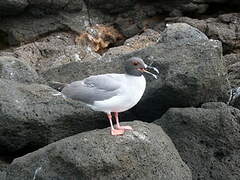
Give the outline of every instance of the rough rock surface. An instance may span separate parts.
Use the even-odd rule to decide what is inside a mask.
[[[187,41],[185,42],[191,41],[208,40],[208,38],[206,35],[196,28],[193,27],[185,23],[176,23],[172,24],[167,24],[167,28],[165,29],[161,35],[162,38],[158,41],[163,43],[165,42],[182,41]]]
[[[103,57],[107,56],[108,57],[118,56],[120,55],[127,54],[131,52],[145,48],[152,45],[155,45],[160,38],[162,36],[158,32],[151,29],[146,29],[144,32],[139,35],[136,35],[126,40],[122,46],[119,46],[111,48],[106,52],[103,55]]]
[[[5,153],[10,153],[25,149],[28,153],[31,149],[35,149],[55,141],[77,133],[98,128],[108,127],[109,123],[104,113],[100,113],[94,112],[80,103],[66,100],[59,96],[54,96],[52,95],[58,92],[47,86],[36,84],[27,85],[4,79],[0,79],[0,87],[1,91],[0,96],[0,152]],[[133,116],[128,114],[128,119],[123,115],[120,120],[134,120]]]
[[[224,56],[225,64],[228,70],[228,77],[232,87],[239,87],[240,85],[240,76],[239,72],[240,64],[240,54],[232,54],[234,53],[230,54]]]
[[[15,180],[32,179],[35,172],[38,169],[36,176],[37,179],[51,180],[54,179],[58,180],[71,179],[137,179],[181,180],[190,180],[192,179],[190,170],[181,159],[173,144],[170,139],[159,126],[138,121],[135,121],[129,124],[135,129],[132,131],[128,131],[122,136],[109,136],[109,129],[97,130],[79,134],[59,141],[49,145],[39,150],[19,158],[15,159],[8,169],[7,175],[7,179]]]
[[[6,176],[6,172],[9,165],[9,164],[4,161],[0,158],[0,178],[1,180],[5,180]]]
[[[174,19],[169,20],[175,22],[184,22],[189,24],[197,28],[203,32],[210,38],[218,40],[220,40],[223,44],[224,53],[235,52],[239,52],[240,50],[240,30],[239,32],[240,26],[240,14],[238,13],[231,13],[227,14],[224,14],[220,15],[216,18],[210,18],[203,20],[194,19],[186,17],[182,17]]]
[[[72,13],[63,12],[56,15],[51,14],[40,17],[35,17],[23,14],[23,15],[16,17],[1,18],[0,35],[4,33],[4,42],[12,46],[16,45],[20,45],[34,41],[49,34],[54,32],[65,31],[69,31],[69,30],[80,33],[82,31],[92,23],[93,24],[99,23],[100,24],[109,22],[113,19],[109,16],[105,16],[100,13],[102,12],[98,12],[93,11],[91,15],[91,21],[87,14],[87,10],[78,12]],[[0,40],[1,43],[1,37]]]
[[[16,14],[21,12],[26,8],[28,4],[28,0],[3,0],[5,1],[0,1],[0,16],[8,15],[12,14],[10,15]]]
[[[98,58],[101,56],[79,45],[76,45],[74,41],[75,37],[74,33],[66,32],[62,32],[60,33],[54,33],[44,38],[42,38],[37,41],[12,49],[8,51],[4,50],[0,51],[0,55],[9,55],[23,59],[28,62],[31,66],[35,68],[37,72],[45,71],[50,68],[56,67],[70,62],[79,61],[83,61],[87,59]]]
[[[239,179],[240,175],[239,163],[240,155],[240,125],[239,121],[240,117],[240,111],[223,103],[206,103],[200,108],[171,108],[159,119],[154,122],[163,128],[173,141],[181,156],[193,172],[193,180],[234,180]]]
[[[28,7],[28,11],[32,13],[32,15],[38,16],[40,15],[42,16],[48,14],[53,14],[58,12],[59,11],[66,11],[70,12],[72,11],[81,10],[84,2],[83,0],[61,0],[55,1],[37,0],[6,0],[0,2],[0,16],[14,15],[18,14],[22,12]]]
[[[12,57],[4,56],[0,56],[0,78],[2,78],[16,81],[24,83],[37,83],[41,82],[40,78],[38,76],[37,72],[28,64],[22,60]]]
[[[198,106],[204,102],[222,100],[227,101],[227,92],[230,88],[226,79],[226,70],[223,63],[221,43],[219,41],[209,40],[205,40],[205,34],[201,40],[199,40],[199,36],[192,36],[192,38],[183,36],[177,41],[173,41],[161,43],[121,56],[111,57],[104,57],[100,59],[94,59],[90,61],[70,63],[59,67],[50,69],[42,73],[43,77],[48,81],[69,82],[82,79],[90,75],[115,72],[123,72],[122,62],[132,56],[137,56],[143,58],[147,64],[153,63],[152,65],[157,67],[160,72],[158,81],[148,77],[147,91],[141,102],[137,106],[135,109],[135,113],[139,115],[139,117],[150,120],[151,119],[157,118],[170,107]],[[148,111],[146,118],[146,111]]]

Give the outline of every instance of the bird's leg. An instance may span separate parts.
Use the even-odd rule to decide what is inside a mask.
[[[120,129],[125,130],[132,130],[132,127],[130,126],[120,126],[118,115],[118,112],[114,112],[116,123],[116,129],[122,130]]]
[[[123,135],[124,131],[124,129],[114,129],[114,127],[112,121],[112,117],[111,113],[108,113],[107,115],[110,122],[111,128],[111,134],[114,135]]]

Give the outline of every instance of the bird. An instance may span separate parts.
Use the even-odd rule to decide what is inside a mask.
[[[109,121],[111,130],[110,131],[111,135],[116,136],[124,134],[125,130],[132,130],[132,126],[120,126],[118,114],[128,110],[135,106],[139,101],[143,95],[146,87],[146,80],[143,74],[146,73],[150,74],[157,79],[157,75],[150,72],[146,69],[152,69],[158,73],[159,73],[158,69],[154,67],[145,64],[141,58],[137,57],[131,57],[125,61],[125,73],[121,74],[113,73],[96,75],[90,76],[82,80],[78,81],[71,82],[70,84],[65,84],[59,88],[55,88],[62,83],[57,84],[57,81],[54,88],[61,92],[54,95],[61,95],[65,98],[80,101],[95,111],[100,111],[106,113]],[[113,112],[116,123],[116,126],[114,127],[112,119],[112,114]]]

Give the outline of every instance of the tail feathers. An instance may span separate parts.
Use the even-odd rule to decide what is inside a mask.
[[[61,92],[63,88],[67,86],[67,84],[65,83],[63,83],[52,81],[48,83],[49,86],[58,91]]]

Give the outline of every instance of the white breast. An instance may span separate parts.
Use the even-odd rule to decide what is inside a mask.
[[[118,95],[115,96],[109,99],[102,101],[95,101],[91,108],[96,111],[102,111],[107,113],[114,112],[122,112],[127,110],[131,108],[137,104],[141,98],[145,90],[146,86],[146,81],[143,75],[141,76],[136,76],[126,75],[124,74],[118,82],[122,84],[120,89],[118,91]]]

